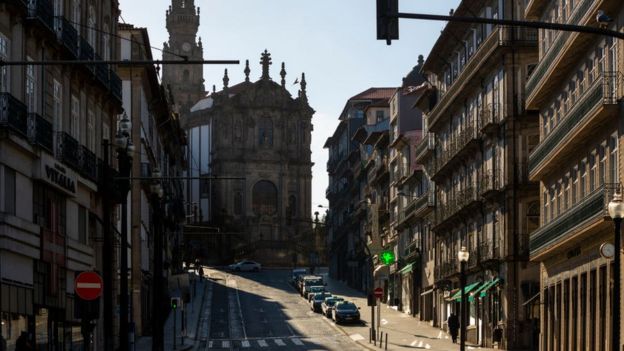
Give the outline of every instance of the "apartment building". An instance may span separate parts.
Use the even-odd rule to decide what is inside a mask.
[[[421,88],[425,90],[417,104],[425,114],[423,131],[427,137],[426,151],[419,148],[419,159],[435,186],[436,204],[429,229],[433,233],[435,289],[432,293],[435,307],[434,324],[443,326],[450,313],[458,314],[460,303],[458,250],[465,245],[471,258],[467,263],[468,324],[468,341],[484,346],[511,349],[533,347],[533,325],[523,308],[523,303],[531,298],[537,289],[539,279],[537,266],[528,263],[528,234],[536,229],[539,216],[537,185],[529,180],[527,169],[528,157],[538,140],[538,115],[524,108],[524,84],[537,58],[537,32],[526,29],[514,29],[501,26],[448,22],[423,65],[428,82]],[[522,19],[525,12],[524,3],[510,0],[480,1],[464,0],[453,13],[457,16],[478,16],[491,18]]]
[[[328,138],[324,146],[329,150],[329,160],[327,164],[327,170],[329,174],[329,184],[326,194],[330,209],[326,227],[328,238],[330,275],[334,278],[347,282],[350,286],[365,291],[372,285],[371,264],[365,246],[370,242],[365,233],[371,230],[368,219],[371,207],[368,202],[366,185],[369,181],[369,167],[374,164],[368,160],[374,148],[362,145],[368,134],[377,131],[388,130],[388,101],[396,88],[370,88],[348,99],[339,118],[339,122],[332,136]],[[385,102],[386,108],[380,110],[380,122],[377,126],[377,109],[369,110],[371,117],[370,124],[365,114],[366,108],[371,105]]]
[[[185,163],[184,148],[186,139],[177,114],[172,112],[172,104],[165,89],[159,82],[158,73],[154,65],[119,67],[119,74],[122,80],[123,98],[123,108],[132,123],[132,140],[137,149],[132,160],[132,173],[135,177],[150,178],[157,172],[168,179],[162,183],[168,212],[163,219],[166,225],[167,253],[165,261],[171,262],[172,271],[181,267],[181,258],[172,256],[179,255],[181,230],[179,224],[185,221],[182,188],[181,172]],[[131,249],[131,285],[130,289],[136,337],[152,333],[154,316],[153,299],[153,279],[154,235],[163,235],[160,228],[155,228],[156,202],[160,199],[151,186],[156,182],[146,179],[131,182],[131,190],[128,196],[130,219],[128,223],[129,242]],[[139,28],[129,24],[119,24],[119,41],[121,60],[147,61],[152,59],[149,36],[146,28]]]
[[[104,228],[109,227],[110,219],[104,217],[99,166],[104,158],[104,143],[112,138],[118,116],[122,110],[122,83],[111,65],[100,64],[50,65],[31,64],[5,65],[0,70],[0,221],[0,335],[12,350],[21,331],[28,331],[39,349],[62,348],[68,345],[83,346],[77,302],[74,293],[74,277],[80,271],[102,271],[102,239]],[[49,0],[16,1],[0,3],[0,57],[5,61],[41,62],[59,60],[104,60],[117,58],[117,48],[111,38],[117,34],[118,4],[116,0],[89,1]],[[102,346],[104,338],[102,323],[98,323],[94,340],[96,348]],[[106,254],[114,258],[115,252]]]
[[[532,233],[530,239],[531,260],[540,263],[540,293],[531,304],[540,311],[540,350],[598,350],[619,348],[611,345],[612,295],[611,284],[613,277],[612,259],[602,257],[599,252],[600,245],[613,240],[613,223],[608,217],[607,206],[620,182],[620,155],[618,151],[621,132],[622,60],[618,53],[622,48],[622,43],[612,38],[567,32],[539,30],[539,57],[526,84],[526,107],[539,112],[539,143],[528,158],[529,176],[532,181],[539,183],[539,229]],[[613,18],[622,18],[624,7],[619,1],[546,1],[532,0],[523,11],[527,19],[587,26],[596,26],[595,15],[599,9]],[[622,30],[617,21],[608,27],[614,30]]]

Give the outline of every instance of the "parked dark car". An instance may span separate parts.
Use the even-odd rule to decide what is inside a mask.
[[[359,308],[353,302],[344,301],[336,303],[335,307],[332,312],[333,316],[333,320],[338,324],[349,322],[355,323],[360,322],[360,317]]]
[[[325,299],[332,296],[331,293],[327,292],[319,292],[314,294],[310,301],[310,306],[312,311],[317,312],[321,312],[322,310],[321,306]]]
[[[317,293],[321,293],[325,292],[325,286],[310,286],[306,291],[305,296],[308,301],[309,303],[315,294]]]
[[[332,318],[332,312],[334,307],[337,302],[344,301],[344,299],[336,296],[326,297],[325,299],[321,305],[322,312],[326,317],[331,318]]]
[[[307,269],[305,268],[295,268],[297,269],[293,269],[291,273],[291,284],[292,284],[296,287],[299,280],[300,277],[307,275]]]

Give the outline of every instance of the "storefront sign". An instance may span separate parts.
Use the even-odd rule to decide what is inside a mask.
[[[47,183],[64,192],[73,196],[76,192],[77,177],[74,172],[69,169],[58,162],[53,158],[47,155],[43,154],[35,166],[34,172],[34,176],[39,179],[43,180]]]

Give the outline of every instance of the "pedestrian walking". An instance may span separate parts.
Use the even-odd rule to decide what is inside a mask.
[[[203,280],[204,272],[202,267],[200,265],[199,268],[199,273],[200,281]]]
[[[34,350],[28,337],[28,332],[24,331],[22,331],[20,336],[16,341],[16,346],[15,351],[32,351]]]
[[[457,342],[457,339],[459,327],[459,322],[458,318],[455,314],[451,313],[447,320],[447,325],[452,338],[452,342],[455,343]]]

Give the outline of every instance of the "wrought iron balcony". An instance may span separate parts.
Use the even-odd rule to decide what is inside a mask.
[[[50,31],[54,31],[54,22],[53,17],[54,11],[52,3],[50,0],[29,0],[28,5],[28,18],[32,19],[37,21]]]
[[[500,173],[498,169],[491,170],[487,170],[481,179],[480,187],[480,191],[482,195],[484,195],[494,191],[498,191],[500,189],[501,185],[499,174]]]
[[[416,146],[414,150],[415,160],[420,162],[428,156],[432,154],[435,149],[435,134],[431,132],[426,133],[424,138],[422,138]]]
[[[493,104],[489,104],[485,107],[479,112],[479,118],[480,128],[482,132],[488,132],[493,131],[498,127],[501,120],[501,114],[499,110],[499,105],[494,103]]]
[[[536,28],[524,28],[520,27],[500,26],[499,29],[499,45],[504,46],[516,46],[514,47],[523,46],[536,47],[538,42],[538,32]]]
[[[531,254],[544,250],[549,246],[565,240],[570,232],[579,230],[585,225],[590,225],[592,221],[608,216],[607,207],[612,198],[615,191],[619,184],[607,183],[595,190],[586,197],[561,214],[556,218],[545,224],[531,234],[529,246]]]
[[[78,57],[78,35],[77,31],[69,21],[63,16],[56,16],[54,19],[58,40],[62,43],[65,48],[67,48],[74,58]]]
[[[27,109],[25,105],[11,94],[6,92],[0,94],[0,127],[8,129],[19,134],[24,137],[27,137],[28,130]]]
[[[109,74],[110,70],[108,64],[98,63],[96,64],[95,65],[95,74],[99,82],[107,89],[109,89],[110,80],[109,78]],[[96,61],[100,61],[102,60],[100,56],[96,54],[94,56],[94,60]]]
[[[52,123],[48,121],[40,115],[35,113],[28,113],[28,128],[29,130],[28,135],[31,142],[32,143],[46,150],[53,155],[54,150],[53,143],[54,138],[53,135],[53,128]]]
[[[603,72],[602,76],[595,80],[586,92],[569,110],[558,124],[538,145],[529,157],[529,170],[532,178],[536,176],[538,167],[542,166],[550,159],[554,159],[572,145],[574,140],[580,140],[580,134],[590,135],[592,129],[586,127],[590,120],[593,124],[599,122],[593,121],[597,117],[604,119],[611,117],[609,113],[605,113],[604,109],[600,109],[596,110],[596,107],[610,105],[616,107],[620,93],[620,87],[622,78],[620,72]]]
[[[81,166],[80,169],[80,173],[87,178],[93,181],[97,181],[97,163],[95,154],[89,150],[85,145],[81,146],[80,158],[80,162]]]
[[[90,44],[84,37],[80,37],[80,56],[79,56],[81,60],[93,60],[94,58],[94,50],[92,46]],[[95,69],[91,66],[88,66],[91,70]]]
[[[536,89],[543,83],[549,71],[552,72],[558,68],[554,61],[559,59],[565,54],[563,51],[565,45],[573,34],[577,34],[579,33],[565,32],[558,32],[557,37],[545,54],[541,57],[537,66],[533,71],[526,84],[525,91],[528,98],[527,101],[530,105],[539,94],[539,90]],[[574,10],[567,22],[567,24],[578,25],[581,19],[585,16],[592,6],[594,2],[593,0],[581,0],[581,1]]]
[[[58,132],[57,137],[57,158],[64,163],[75,170],[80,170],[80,153],[79,142],[67,133],[65,132]]]
[[[120,101],[122,100],[122,82],[120,78],[117,73],[113,70],[110,70],[110,88],[112,95]]]

